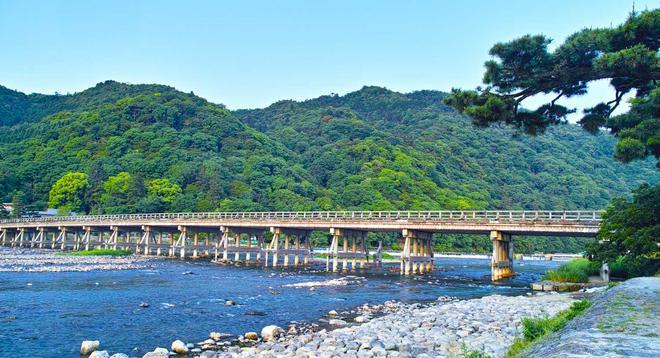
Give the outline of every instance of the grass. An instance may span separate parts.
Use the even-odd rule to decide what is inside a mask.
[[[116,249],[118,250],[108,249],[92,249],[94,250],[79,251],[66,253],[66,255],[77,256],[128,256],[133,253],[129,250],[124,250]]]
[[[582,300],[573,303],[569,309],[561,312],[556,317],[532,319],[534,318],[523,318],[523,338],[516,338],[506,354],[507,357],[520,357],[524,351],[540,340],[548,335],[561,329],[572,319],[579,315],[592,304],[586,300]]]
[[[558,269],[547,272],[543,279],[556,282],[561,282],[584,283],[588,282],[589,275],[590,276],[599,274],[599,263],[590,261],[587,259],[581,258],[571,260],[561,265]]]

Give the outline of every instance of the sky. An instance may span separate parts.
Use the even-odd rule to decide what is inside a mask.
[[[169,85],[234,109],[263,107],[282,99],[304,100],[331,93],[345,94],[367,85],[376,85],[402,92],[426,89],[449,91],[453,87],[472,88],[480,84],[490,47],[498,42],[508,41],[528,33],[548,35],[557,44],[581,28],[615,26],[625,20],[633,5],[633,0],[564,0],[542,1],[530,0],[396,1],[292,0],[270,1],[156,1],[0,0],[0,85],[28,93],[76,93],[108,79],[131,83],[156,83]],[[596,83],[590,95],[566,104],[581,107],[614,96],[606,83]],[[660,1],[635,0],[636,10],[657,8]]]

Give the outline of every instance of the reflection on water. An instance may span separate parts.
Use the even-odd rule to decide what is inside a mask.
[[[76,356],[82,339],[99,339],[106,350],[139,355],[157,346],[168,347],[175,338],[193,342],[201,341],[212,331],[241,334],[247,331],[257,331],[266,324],[286,325],[289,321],[314,321],[332,309],[341,310],[367,302],[377,303],[392,299],[407,301],[433,300],[442,295],[470,298],[492,294],[517,295],[529,292],[529,284],[557,263],[542,261],[515,262],[516,277],[493,284],[489,280],[489,260],[455,259],[435,259],[440,269],[429,275],[418,277],[400,277],[392,265],[390,270],[352,274],[367,278],[363,284],[331,287],[319,287],[315,289],[282,287],[292,283],[327,280],[341,276],[308,270],[301,271],[244,267],[219,266],[206,262],[160,261],[154,270],[41,273],[0,273],[0,356]],[[245,315],[246,310],[264,310],[265,316]],[[237,306],[224,306],[226,299],[235,301]],[[142,302],[150,304],[150,308],[139,308]],[[194,274],[183,275],[188,270]]]

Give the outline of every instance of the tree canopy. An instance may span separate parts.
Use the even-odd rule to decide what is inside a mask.
[[[568,114],[577,110],[560,105],[562,99],[586,94],[591,81],[608,80],[613,89],[613,96],[590,108],[585,108],[579,123],[587,131],[596,132],[601,128],[607,128],[620,139],[616,146],[615,158],[626,162],[651,156],[660,157],[660,108],[658,97],[658,80],[660,76],[660,61],[658,55],[660,43],[660,9],[631,14],[626,22],[613,28],[590,28],[582,30],[568,37],[565,42],[552,51],[548,50],[551,40],[542,35],[527,35],[509,42],[496,44],[489,50],[494,59],[486,62],[483,80],[486,87],[473,90],[454,89],[445,102],[471,117],[475,125],[486,126],[498,122],[511,124],[530,134],[542,133],[549,126],[564,122]],[[626,94],[636,92],[629,114],[611,116]],[[549,101],[535,109],[524,107],[524,100],[537,95],[548,95]]]

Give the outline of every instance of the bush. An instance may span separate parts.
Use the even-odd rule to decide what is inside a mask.
[[[596,275],[599,273],[600,266],[598,262],[591,261],[587,259],[573,259],[563,264],[556,270],[549,271],[542,279],[558,282],[565,282],[584,283],[588,282],[589,276]]]
[[[660,259],[656,258],[651,258],[643,256],[634,257],[624,256],[619,256],[616,260],[608,264],[611,276],[625,279],[642,276],[651,276],[657,273],[660,266]]]

